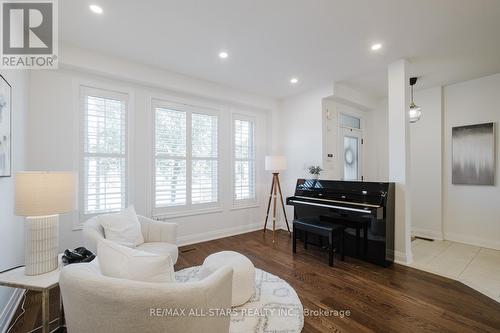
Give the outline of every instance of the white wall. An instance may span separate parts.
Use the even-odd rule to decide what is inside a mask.
[[[500,123],[500,109],[498,101],[500,90],[500,74],[477,79],[444,87],[444,164],[443,183],[444,235],[446,239],[488,247],[500,249],[500,171],[499,158],[498,127]],[[464,125],[477,124],[486,122],[495,122],[497,126],[496,154],[497,158],[496,171],[496,186],[468,186],[451,184],[451,135],[452,127]]]
[[[443,239],[442,226],[442,126],[442,87],[436,87],[429,89],[415,91],[415,102],[422,107],[423,116],[418,122],[410,125],[411,141],[411,163],[412,221],[412,230],[414,235],[435,239]]]
[[[23,218],[14,215],[14,173],[25,169],[25,123],[28,93],[28,84],[29,76],[27,71],[8,70],[0,72],[12,86],[13,99],[12,106],[12,177],[5,178],[0,176],[0,271],[16,266],[24,264],[24,235]],[[7,318],[8,312],[14,304],[10,300],[15,301],[14,294],[14,289],[0,287],[0,332],[4,325],[8,325]]]
[[[369,167],[365,171],[367,181],[374,181],[389,182],[389,166],[388,123],[388,100],[385,98],[376,101],[374,109],[367,114],[367,135],[368,139],[366,143],[365,152],[365,160],[369,163]]]
[[[387,142],[383,139],[388,137],[384,132],[387,127],[376,108],[368,110],[364,107],[358,106],[352,103],[347,104],[341,100],[327,98],[323,100],[323,167],[322,178],[329,179],[342,179],[343,175],[342,154],[343,149],[341,140],[339,123],[340,113],[347,114],[362,118],[362,132],[364,144],[361,147],[363,152],[362,165],[362,174],[365,181],[380,181],[384,176],[383,172],[379,169],[379,162],[382,153],[387,157],[386,148]],[[326,118],[327,110],[330,115],[330,119]],[[327,157],[331,153],[334,157]]]
[[[307,172],[306,168],[311,165],[322,165],[323,123],[322,102],[324,98],[332,95],[333,91],[332,86],[326,86],[282,100],[281,111],[282,116],[280,123],[282,147],[283,154],[287,157],[288,163],[288,169],[283,174],[281,179],[285,196],[293,195],[297,178],[302,178],[307,177]],[[289,214],[293,213],[293,208],[289,210]]]
[[[221,168],[224,176],[222,180],[222,212],[178,218],[173,219],[179,226],[179,241],[183,244],[261,228],[265,214],[264,210],[265,192],[267,192],[267,176],[263,169],[263,156],[272,150],[272,137],[271,124],[276,108],[275,101],[248,94],[207,82],[193,79],[153,68],[71,48],[60,53],[67,56],[61,59],[63,69],[56,71],[33,71],[30,84],[30,109],[28,123],[28,165],[31,170],[78,170],[78,106],[75,102],[79,83],[127,92],[134,98],[129,110],[133,113],[131,124],[132,128],[131,147],[132,155],[130,163],[132,169],[131,200],[139,214],[151,216],[151,205],[152,127],[153,122],[150,101],[152,97],[157,97],[178,100],[194,100],[200,103],[208,103],[222,110],[220,122],[226,125],[221,130],[221,142],[230,143],[229,125],[231,112],[250,112],[255,114],[257,131],[257,188],[260,205],[254,208],[232,210],[231,203],[229,148],[222,154]],[[60,226],[60,249],[73,248],[82,244],[81,231],[71,229],[78,217],[78,213],[62,215]],[[175,90],[170,89],[176,85],[176,79],[178,84]],[[89,65],[96,65],[93,70]]]
[[[497,183],[494,187],[482,186],[464,186],[451,184],[451,127],[493,121],[500,125],[500,111],[497,105],[496,98],[500,89],[500,74],[447,86],[415,91],[415,102],[422,107],[423,116],[420,121],[410,126],[411,136],[411,177],[412,231],[414,235],[435,239],[444,239],[493,248],[500,248],[500,189],[498,183],[500,167],[497,163]],[[388,155],[383,150],[387,144],[384,129],[377,133],[379,159],[378,175],[382,181],[387,171]],[[370,115],[374,116],[373,125],[382,129],[387,120],[387,100],[383,99]],[[499,153],[498,134],[497,129],[497,161]]]

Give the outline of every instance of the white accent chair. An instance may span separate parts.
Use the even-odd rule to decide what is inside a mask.
[[[176,244],[177,232],[177,224],[173,223],[155,221],[146,217],[138,215],[138,218],[141,225],[141,229],[144,239],[144,243],[137,246],[136,249],[152,253],[163,255],[167,254],[170,255],[174,264],[176,263],[178,256],[178,248]],[[97,243],[99,239],[105,238],[104,228],[99,223],[98,217],[94,217],[85,222],[83,229],[84,241],[85,247],[91,251],[97,254]]]
[[[101,274],[98,263],[70,264],[62,270],[59,283],[63,300],[67,328],[69,333],[82,333],[93,332],[100,333],[173,332],[188,332],[221,333],[229,331],[230,315],[212,316],[188,316],[189,310],[208,313],[211,309],[218,309],[227,310],[231,307],[232,287],[232,269],[226,266],[219,269],[201,280],[194,282],[151,283],[107,277]],[[178,316],[169,314],[168,310],[177,311]],[[179,312],[185,310],[184,316]]]

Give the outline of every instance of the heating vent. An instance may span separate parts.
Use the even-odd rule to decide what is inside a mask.
[[[195,247],[191,247],[193,248],[189,248],[181,249],[181,251],[179,252],[183,253],[187,253],[192,252],[197,250],[197,248]]]

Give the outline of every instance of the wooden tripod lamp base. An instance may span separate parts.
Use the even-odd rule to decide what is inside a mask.
[[[273,171],[273,176],[271,188],[269,197],[265,223],[263,231],[266,232],[268,219],[271,206],[271,201],[273,201],[273,213],[272,217],[273,229],[272,227],[273,235],[273,244],[275,240],[276,221],[277,199],[278,191],[280,196],[280,201],[283,211],[284,217],[289,234],[291,235],[290,229],[287,218],[284,203],[281,187],[279,179],[279,174],[277,170],[286,170],[286,160],[284,156],[266,156],[265,162],[266,166],[266,170]]]

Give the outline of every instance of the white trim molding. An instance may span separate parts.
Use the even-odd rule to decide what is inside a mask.
[[[182,236],[178,238],[178,245],[181,246],[189,245],[232,236],[233,236],[250,232],[260,230],[262,229],[262,223],[261,222],[240,226],[231,227],[212,231]]]
[[[23,297],[25,290],[23,289],[14,289],[14,290],[10,298],[5,307],[0,315],[0,329],[2,333],[7,332],[8,327],[13,318],[14,315]]]
[[[444,235],[444,239],[447,240],[456,242],[463,243],[475,246],[487,248],[498,250],[500,250],[500,240],[489,240],[473,236],[447,232],[445,230]]]
[[[413,256],[411,252],[407,253],[405,253],[398,251],[394,251],[394,261],[395,263],[403,265],[408,266],[413,262]]]

